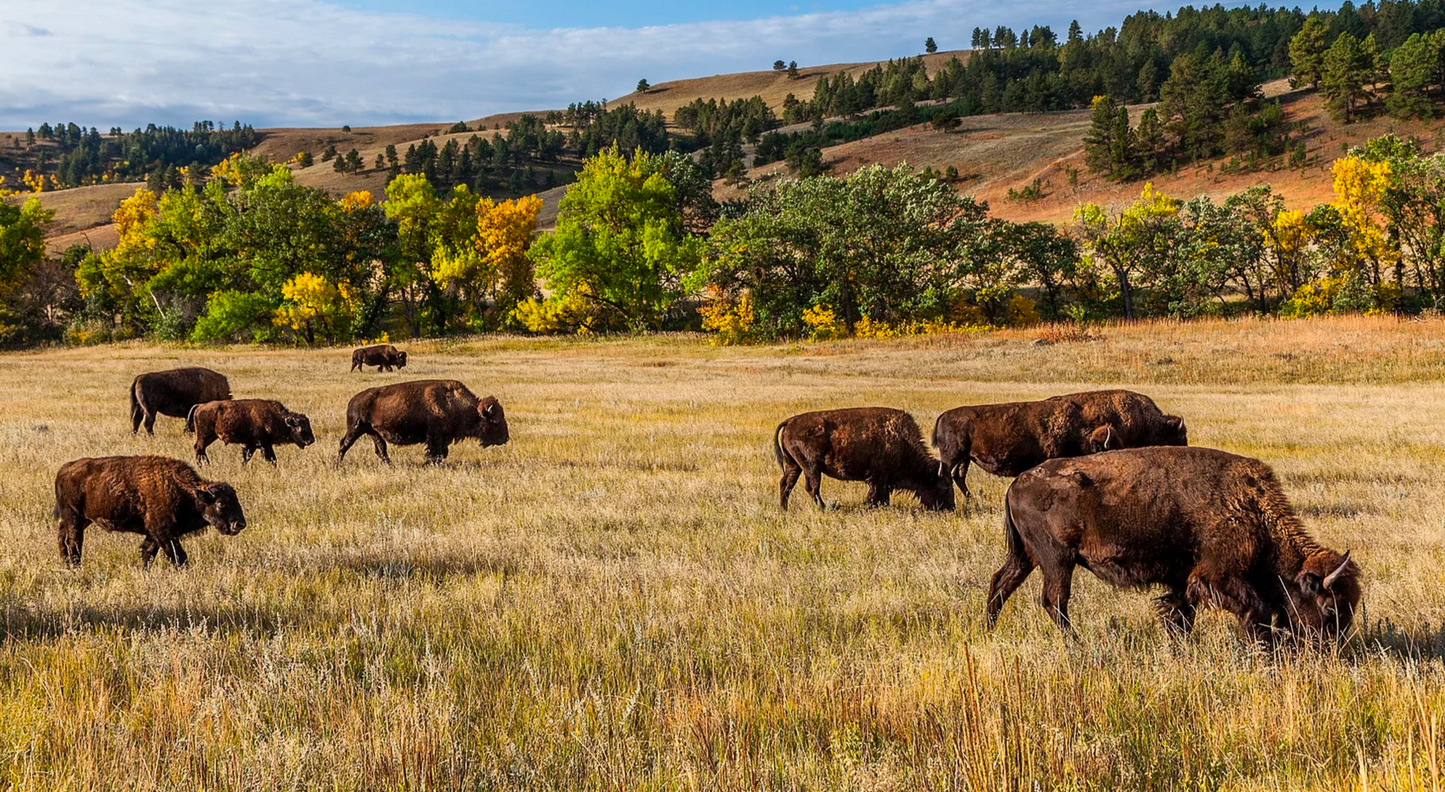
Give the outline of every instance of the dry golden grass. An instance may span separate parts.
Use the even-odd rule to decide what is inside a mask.
[[[0,786],[21,789],[1224,789],[1438,789],[1445,684],[1445,505],[1445,323],[1367,319],[1109,326],[1093,341],[1032,346],[1036,332],[720,350],[693,336],[581,341],[500,338],[413,346],[404,375],[348,375],[348,350],[192,349],[136,345],[5,355],[0,366],[0,613]],[[999,506],[1007,481],[976,473],[976,504],[954,515],[861,507],[862,485],[824,482],[835,511],[776,510],[777,470],[767,447],[777,421],[800,410],[865,403],[907,407],[924,423],[956,404],[1035,397],[1099,385],[1136,386],[1188,418],[1193,441],[1267,459],[1318,537],[1355,553],[1366,574],[1366,619],[1360,639],[1338,654],[1259,654],[1239,642],[1228,619],[1213,614],[1188,643],[1173,646],[1156,625],[1146,595],[1112,593],[1081,569],[1074,610],[1083,640],[1066,642],[1035,603],[1038,581],[1027,582],[991,635],[982,628],[983,590],[1002,557]],[[281,468],[241,467],[237,448],[213,447],[207,474],[236,484],[251,524],[241,536],[192,538],[189,570],[140,569],[136,537],[90,532],[82,570],[62,569],[50,515],[54,469],[75,456],[146,453],[191,457],[178,420],[162,419],[155,440],[129,436],[124,391],[135,372],[194,363],[228,372],[237,396],[275,396],[312,417],[319,445],[278,450]],[[420,448],[394,449],[395,468],[382,467],[363,441],[338,471],[330,466],[348,397],[362,387],[402,378],[455,377],[504,400],[514,441],[501,449],[461,445],[441,469],[422,468]]]

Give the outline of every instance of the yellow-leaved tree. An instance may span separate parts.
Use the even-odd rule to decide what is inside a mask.
[[[318,336],[330,342],[348,336],[356,308],[356,301],[348,283],[333,284],[321,276],[304,271],[282,285],[283,304],[276,312],[273,321],[276,325],[288,328],[304,339],[308,345],[315,344]]]
[[[496,202],[489,198],[481,198],[475,202],[474,232],[470,251],[450,251],[448,255],[441,255],[442,249],[433,259],[432,277],[438,285],[456,290],[471,307],[471,322],[476,330],[497,326],[499,317],[507,317],[519,302],[535,292],[532,264],[527,255],[543,202],[534,195],[521,198]]]

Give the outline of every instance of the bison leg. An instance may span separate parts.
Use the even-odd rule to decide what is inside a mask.
[[[1007,600],[1030,575],[1036,566],[1026,553],[1017,553],[1011,552],[1004,565],[992,576],[986,608],[986,622],[989,629],[993,628],[1002,609]]]
[[[971,494],[967,486],[966,479],[970,461],[969,455],[964,455],[961,462],[959,462],[952,467],[950,473],[952,479],[963,495],[966,500],[971,499]]]
[[[158,413],[142,406],[144,412],[143,423],[144,427],[149,435],[154,436],[154,427]]]
[[[812,498],[819,509],[827,510],[827,505],[821,497],[821,474],[818,470],[806,469],[803,472],[805,488],[808,493]]]
[[[1265,640],[1271,629],[1272,613],[1266,606],[1253,586],[1237,575],[1217,575],[1208,570],[1197,567],[1190,577],[1187,588],[1187,600],[1197,608],[1213,604],[1234,614],[1238,617],[1242,629],[1251,641],[1259,642]]]
[[[131,405],[131,409],[132,431],[133,435],[137,434],[144,418],[144,411],[140,404],[133,397]]]
[[[876,507],[884,507],[890,505],[892,492],[891,488],[870,482],[866,501],[869,506]]]
[[[78,567],[81,562],[84,532],[85,528],[88,523],[84,518],[72,513],[62,513],[59,521],[58,530],[59,548],[62,559],[68,567]]]
[[[140,551],[143,567],[148,569],[152,564],[160,548],[160,544],[155,538],[147,536],[140,547]]]
[[[366,432],[357,425],[349,428],[347,432],[340,441],[337,463],[338,467],[342,462],[346,454],[354,443]]]
[[[781,509],[787,510],[790,495],[796,485],[798,479],[803,470],[789,459],[785,464],[779,487],[779,501]]]
[[[243,466],[248,464],[255,452],[255,447],[247,445],[242,448],[242,460]]]
[[[164,549],[168,558],[174,567],[182,567],[188,563],[188,556],[178,540],[175,539],[161,540],[161,545]]]
[[[264,459],[274,467],[277,467],[277,459],[273,447],[269,444],[261,446],[261,451]]]
[[[1071,636],[1075,633],[1068,614],[1068,605],[1071,594],[1072,575],[1074,568],[1074,560],[1070,557],[1063,557],[1042,565],[1041,570],[1044,576],[1044,582],[1041,603],[1062,631]]]
[[[448,443],[444,440],[432,439],[427,440],[426,465],[437,465],[444,461],[447,457],[449,452]]]
[[[1182,637],[1191,633],[1197,611],[1195,605],[1189,601],[1185,586],[1171,586],[1169,591],[1157,598],[1156,607],[1167,632]]]

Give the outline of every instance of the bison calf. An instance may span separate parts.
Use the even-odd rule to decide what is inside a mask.
[[[130,410],[134,435],[143,423],[148,434],[154,435],[154,425],[157,414],[185,419],[194,406],[212,401],[230,400],[231,392],[227,378],[223,374],[204,368],[193,367],[141,374],[134,379],[129,392]],[[187,421],[186,432],[193,429]]]
[[[1049,400],[959,407],[943,413],[934,424],[933,439],[945,468],[966,498],[971,496],[966,483],[970,460],[993,475],[1015,477],[1049,459],[1080,456],[1124,446],[1113,425],[1089,422],[1080,406],[1070,402]]]
[[[786,510],[789,497],[801,474],[804,478],[806,490],[820,508],[826,508],[820,492],[821,474],[843,481],[862,481],[869,484],[867,502],[871,505],[888,505],[893,490],[912,491],[926,509],[952,511],[955,507],[952,481],[924,445],[919,427],[907,412],[886,408],[854,408],[805,413],[784,420],[775,430],[773,451],[783,471],[780,486],[780,506]]]
[[[244,399],[225,401],[215,401],[193,407],[187,421],[193,426],[195,434],[194,445],[197,463],[209,461],[206,450],[217,438],[227,444],[242,446],[242,463],[246,465],[257,450],[261,451],[265,460],[274,466],[277,462],[273,446],[277,444],[292,443],[303,449],[316,441],[307,415],[290,411],[281,402],[272,400]]]
[[[407,360],[407,352],[398,350],[394,345],[387,344],[383,345],[375,345],[359,348],[353,351],[350,373],[367,366],[375,366],[380,371],[390,371],[406,367]]]
[[[351,399],[347,409],[347,431],[340,443],[337,464],[341,464],[349,448],[364,434],[372,437],[378,457],[390,464],[386,443],[401,445],[426,444],[428,465],[440,462],[447,457],[450,444],[474,437],[483,447],[506,444],[509,440],[509,432],[502,405],[492,396],[479,399],[459,381],[424,380],[370,388],[357,394]]]
[[[1071,631],[1068,612],[1073,567],[1080,564],[1111,585],[1124,588],[1164,587],[1158,608],[1167,626],[1187,634],[1199,608],[1212,604],[1232,612],[1251,639],[1265,638],[1276,626],[1303,637],[1338,637],[1348,630],[1361,599],[1357,567],[1348,557],[1321,546],[1306,533],[1270,468],[1262,462],[1212,449],[1152,447],[1047,462],[1021,475],[1008,490],[1005,509],[1007,560],[992,580],[985,614],[991,627],[1007,599],[1037,566],[1044,576],[1042,604],[1062,629]]]
[[[54,517],[58,520],[60,554],[69,567],[80,565],[85,528],[93,523],[108,531],[142,534],[146,537],[140,548],[143,563],[148,567],[161,549],[174,566],[186,564],[187,556],[179,541],[182,537],[211,525],[225,535],[235,535],[247,526],[236,492],[229,484],[204,480],[188,464],[158,456],[80,458],[62,466],[56,476]]]

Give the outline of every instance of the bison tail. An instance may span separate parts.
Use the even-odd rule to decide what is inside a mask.
[[[128,392],[129,400],[130,414],[133,422],[138,425],[139,420],[138,416],[142,413],[141,406],[137,392],[140,386],[139,377],[132,384]]]
[[[200,405],[196,404],[191,407],[187,414],[184,430],[185,434],[194,434],[196,426],[195,419],[197,410]]]
[[[1006,548],[1011,558],[1027,558],[1028,554],[1012,515],[1011,500],[1006,493],[1004,508],[1004,519]]]
[[[785,420],[776,427],[773,439],[773,450],[775,458],[780,468],[786,468],[786,462],[780,440],[780,434],[789,421]]]

